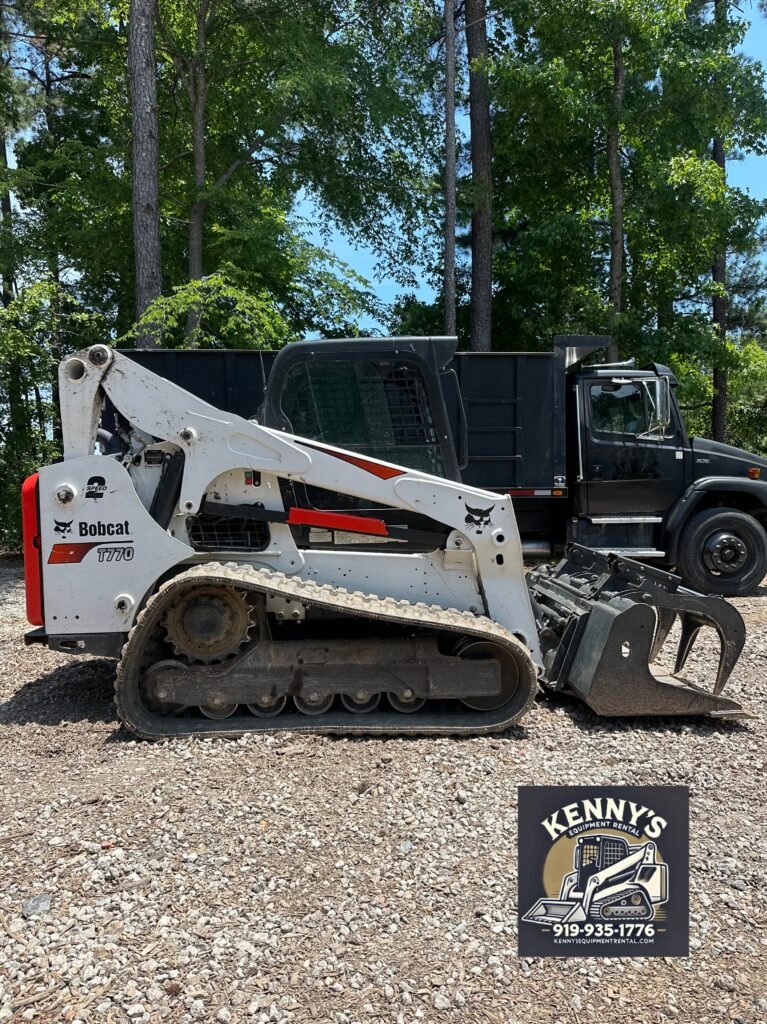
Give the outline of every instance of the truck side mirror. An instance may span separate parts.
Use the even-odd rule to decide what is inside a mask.
[[[670,385],[668,377],[658,377],[651,380],[643,380],[642,384],[645,390],[649,406],[648,427],[641,436],[651,436],[664,437],[671,421],[671,406]]]
[[[662,429],[661,432],[664,436],[671,421],[671,408],[670,387],[669,378],[664,376],[657,379],[657,401],[656,406],[658,422]]]

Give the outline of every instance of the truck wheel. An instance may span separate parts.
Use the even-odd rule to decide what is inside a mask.
[[[767,535],[759,523],[751,516],[735,509],[720,508],[705,511],[693,516],[685,528],[681,538],[677,562],[677,571],[689,587],[704,593],[732,596],[740,596],[753,593],[767,574]]]

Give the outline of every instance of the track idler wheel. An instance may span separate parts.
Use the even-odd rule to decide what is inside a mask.
[[[500,662],[502,679],[500,693],[496,695],[471,697],[463,697],[462,702],[469,708],[476,711],[492,711],[509,705],[509,713],[513,713],[515,702],[519,703],[521,709],[530,702],[530,690],[527,681],[527,665],[521,665],[514,653],[502,646],[491,641],[466,639],[457,646],[456,652],[461,658],[479,660],[496,660]]]
[[[357,695],[347,694],[341,694],[341,702],[345,709],[355,714],[365,714],[376,710],[380,702],[381,697],[381,693],[376,693],[369,696],[362,694]]]
[[[425,699],[416,697],[411,691],[406,691],[407,696],[391,692],[387,694],[389,703],[393,710],[405,714],[411,714],[420,710],[426,703]]]
[[[201,712],[206,718],[213,720],[224,720],[235,714],[238,704],[216,703],[211,704],[199,707]]]

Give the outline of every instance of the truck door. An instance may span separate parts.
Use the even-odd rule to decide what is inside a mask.
[[[582,430],[583,466],[587,515],[660,514],[680,496],[685,486],[685,470],[683,438],[670,401],[668,379],[649,375],[645,377],[604,377],[581,379],[583,419]]]

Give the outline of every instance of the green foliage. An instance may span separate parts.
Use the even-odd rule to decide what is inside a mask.
[[[151,328],[167,346],[277,346],[312,333],[327,337],[358,334],[363,320],[374,318],[398,333],[442,333],[442,306],[404,295],[391,311],[377,302],[368,283],[326,250],[335,229],[374,250],[382,268],[411,293],[422,272],[440,280],[442,105],[441,5],[434,0],[316,0],[158,0],[157,46],[163,294],[135,326],[131,207],[127,0],[18,0],[0,10],[0,125],[9,167],[0,160],[0,278],[5,308],[0,309],[0,489],[7,508],[15,508],[18,484],[26,471],[56,454],[55,364],[63,353],[100,339],[131,346]],[[742,152],[767,153],[767,107],[764,68],[740,53],[746,22],[732,5],[716,20],[710,0],[498,0],[489,21],[494,163],[494,346],[503,349],[548,349],[555,333],[605,333],[609,328],[608,280],[610,200],[606,142],[609,129],[619,128],[625,205],[625,272],[622,313],[615,327],[622,353],[675,366],[694,429],[707,433],[711,367],[723,355],[710,323],[712,256],[727,248],[729,308],[730,437],[748,447],[767,448],[767,284],[762,223],[767,207],[729,184],[712,158],[712,138],[721,138],[729,161]],[[193,103],[197,73],[205,79],[203,184],[193,174]],[[190,283],[188,234],[191,214],[204,205],[203,279]],[[465,251],[472,201],[466,152],[459,158],[459,244]],[[463,343],[469,330],[469,284],[465,257],[458,274],[458,331]],[[612,109],[614,48],[620,47],[627,76],[623,106]],[[11,543],[18,524],[9,514],[0,541]],[[316,209],[323,243],[304,212]]]
[[[150,305],[138,323],[119,339],[118,344],[132,346],[146,334],[154,335],[161,346],[169,348],[230,348],[234,347],[279,348],[290,338],[289,327],[272,298],[264,293],[256,295],[233,286],[222,275],[212,275],[174,288],[170,295],[159,297]]]
[[[17,547],[20,534],[19,488],[23,479],[38,467],[49,463],[61,454],[56,404],[58,363],[63,355],[103,340],[104,324],[100,316],[83,308],[67,290],[43,281],[24,290],[6,307],[0,306],[0,475],[0,502],[4,511],[0,524],[0,549]]]
[[[762,346],[752,340],[744,344],[728,346],[729,391],[730,397],[728,413],[728,442],[749,451],[767,453],[767,353]],[[712,394],[710,361],[689,355],[683,356],[674,355],[671,364],[680,381],[679,401],[684,411],[689,434],[708,437],[710,425],[710,409]]]

